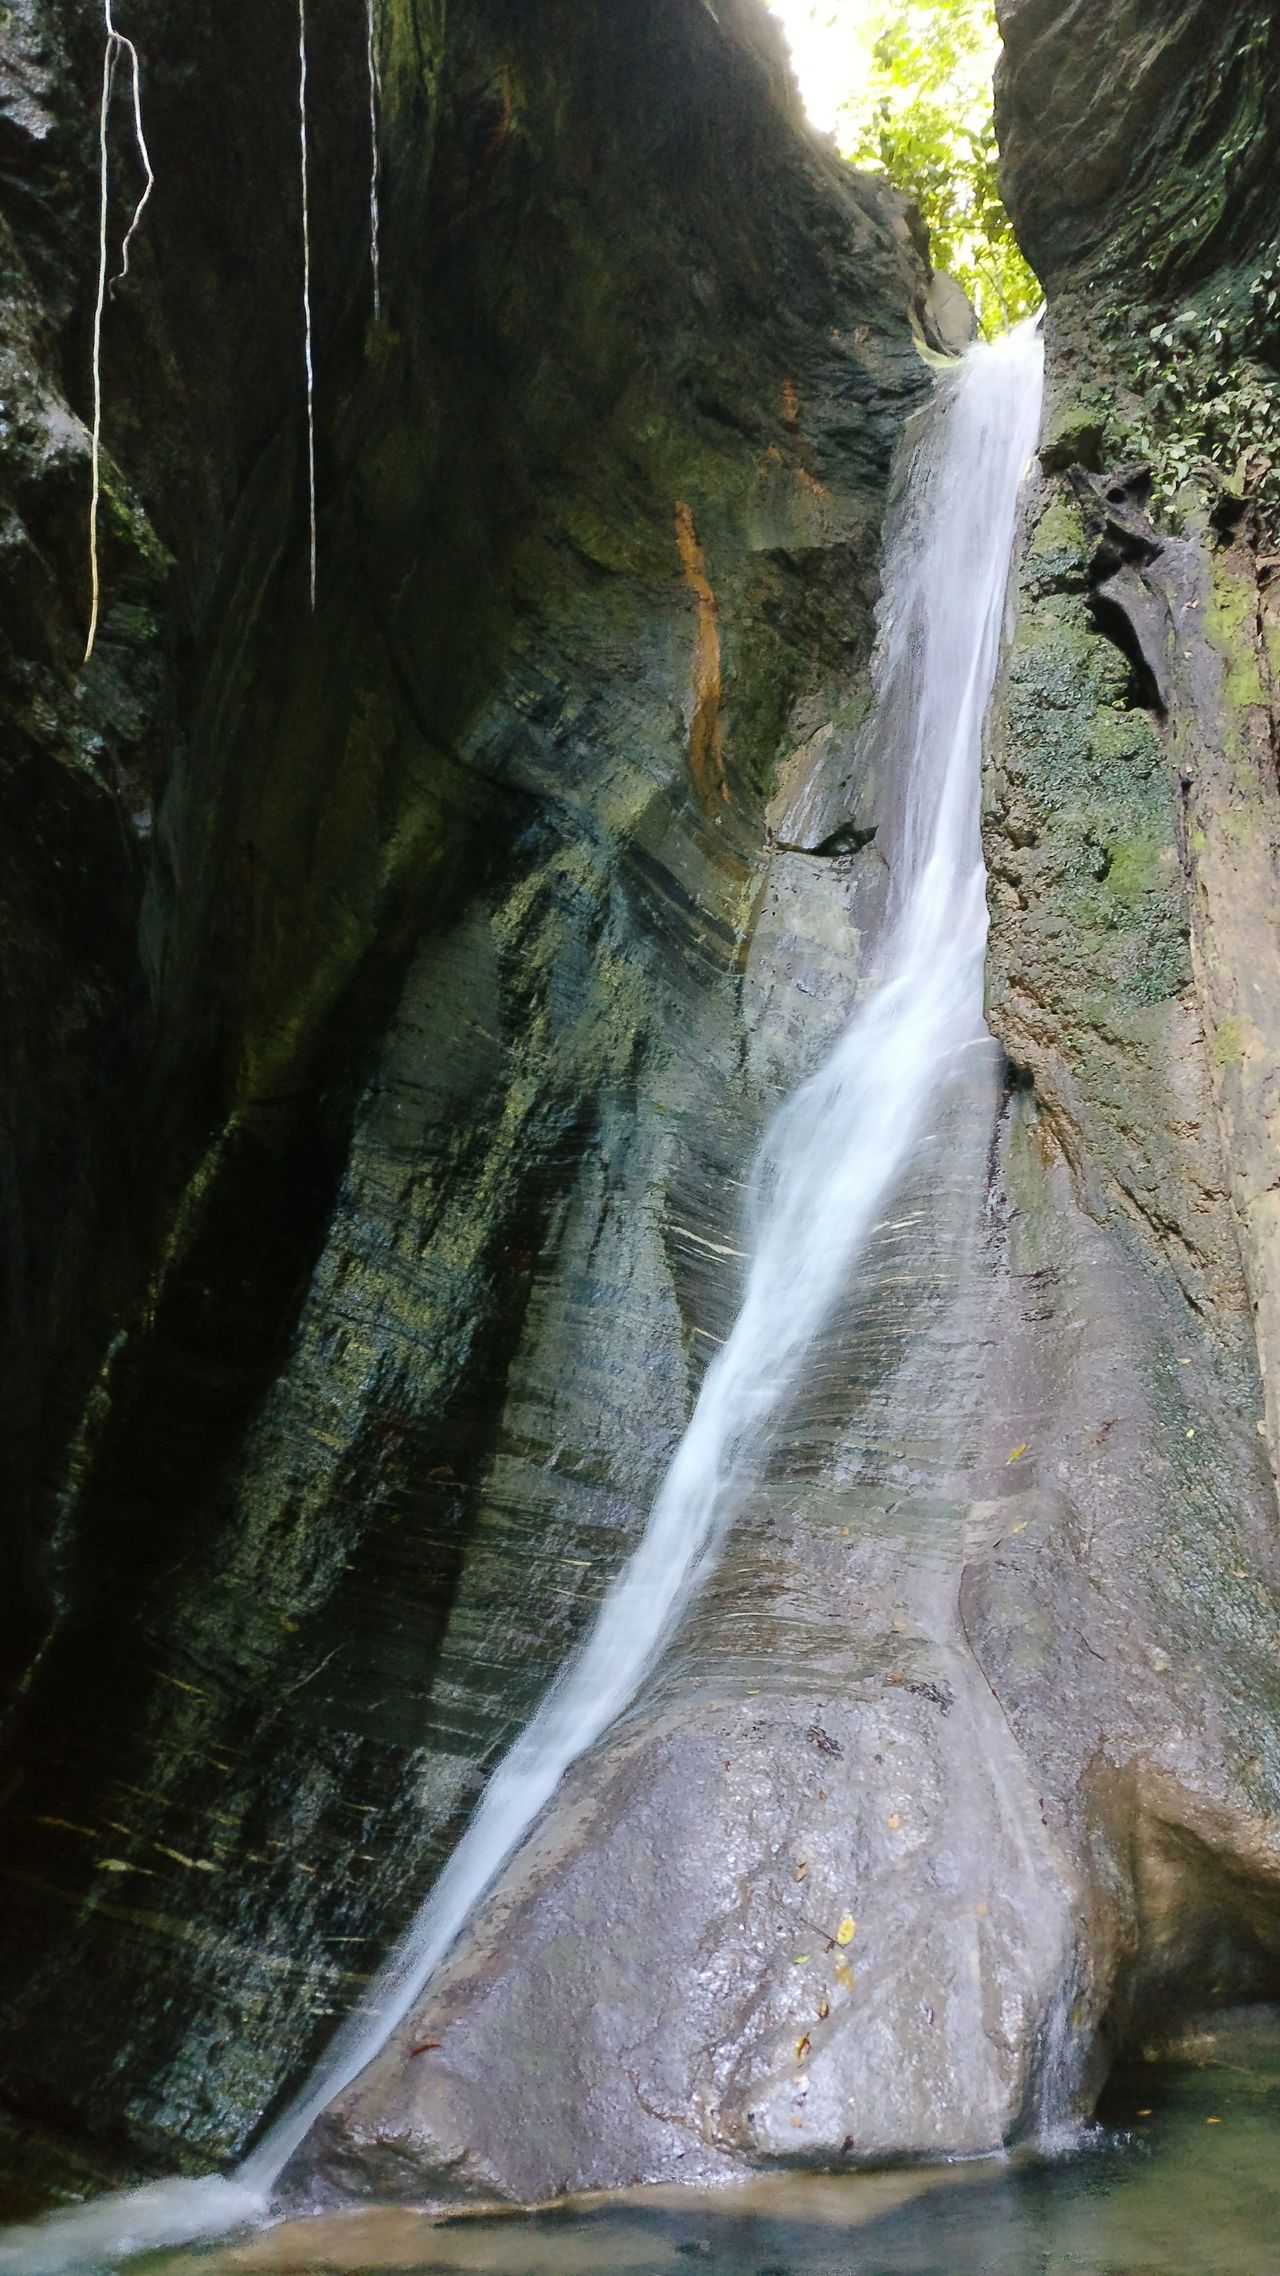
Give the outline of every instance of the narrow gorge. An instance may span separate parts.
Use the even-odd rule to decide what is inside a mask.
[[[0,2268],[81,2270],[285,2216],[279,2239],[364,2203],[446,2213],[807,2173],[939,2176],[947,2162],[1078,2148],[1112,2079],[1280,2006],[1280,409],[1280,13],[1271,0],[1004,0],[995,100],[1005,202],[1046,313],[978,347],[910,200],[806,122],[781,29],[759,0],[383,0],[198,11],[185,0],[14,0],[0,29],[0,449],[5,1303],[0,1770]],[[101,431],[96,561],[87,544],[96,385]]]

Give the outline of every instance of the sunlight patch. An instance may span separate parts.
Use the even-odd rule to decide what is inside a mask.
[[[991,0],[919,0],[905,8],[886,0],[769,0],[790,41],[794,71],[808,115],[821,131],[833,133],[842,154],[861,167],[883,172],[919,209],[930,231],[933,264],[958,278],[973,302],[984,333],[998,332],[1039,306],[1041,290],[1019,248],[998,192],[992,80],[1001,45]]]

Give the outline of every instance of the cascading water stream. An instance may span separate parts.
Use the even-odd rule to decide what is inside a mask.
[[[319,2113],[372,2059],[416,1999],[574,1761],[593,1745],[635,1695],[709,1568],[766,1450],[767,1434],[855,1267],[867,1236],[905,1169],[961,1053],[983,1037],[983,977],[987,921],[979,820],[981,733],[996,669],[1021,476],[1037,441],[1043,346],[1030,324],[971,354],[942,380],[911,436],[880,614],[878,740],[892,750],[901,787],[899,812],[881,837],[893,885],[876,986],[822,1066],[775,1115],[756,1162],[750,1201],[751,1261],[738,1320],[712,1364],[641,1541],[604,1596],[593,1628],[495,1772],[463,1838],[382,1973],[374,1991],[378,2014],[348,2018],[310,2081],[232,2177],[165,2182],[81,2207],[0,2241],[0,2268],[28,2275],[104,2267],[143,2247],[185,2241],[264,2216],[277,2178]]]

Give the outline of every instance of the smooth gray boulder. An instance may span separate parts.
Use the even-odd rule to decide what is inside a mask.
[[[973,306],[959,281],[944,272],[936,271],[932,279],[925,300],[922,316],[922,325],[929,343],[945,355],[961,356],[978,336],[978,322]]]

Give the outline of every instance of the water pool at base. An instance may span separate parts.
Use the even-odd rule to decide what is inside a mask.
[[[797,2175],[736,2192],[645,2192],[525,2217],[471,2217],[440,2224],[398,2208],[301,2221],[222,2247],[152,2255],[131,2265],[149,2276],[442,2276],[455,2271],[487,2276],[723,2276],[1275,2276],[1280,2267],[1280,2012],[1239,2017],[1187,2045],[1179,2060],[1133,2066],[1113,2080],[1095,2140],[1079,2153],[1053,2161],[1023,2157],[962,2167],[843,2177]]]

